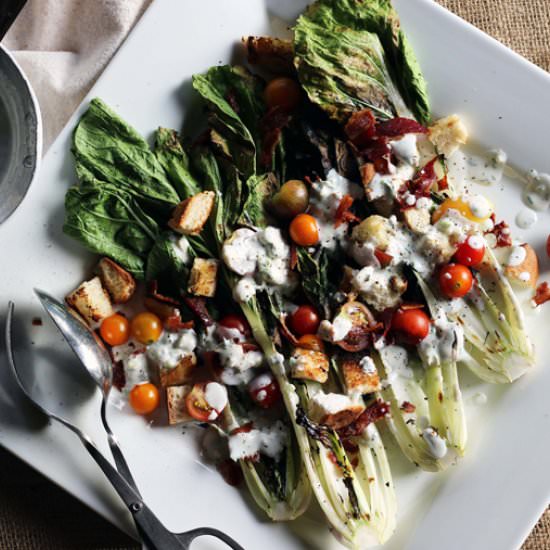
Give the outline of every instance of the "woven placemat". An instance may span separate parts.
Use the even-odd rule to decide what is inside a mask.
[[[7,452],[0,448],[0,550],[139,550],[139,546],[103,519]],[[545,69],[550,71],[550,0],[437,0],[443,5]],[[550,550],[550,509],[543,516],[521,550]],[[499,550],[495,549],[464,549],[469,550]]]

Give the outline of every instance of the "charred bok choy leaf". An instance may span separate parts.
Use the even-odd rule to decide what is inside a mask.
[[[299,78],[311,101],[317,104],[333,118],[343,123],[352,112],[369,107],[378,118],[385,119],[397,116],[416,118],[424,124],[430,120],[430,113],[426,85],[415,56],[400,26],[399,20],[390,0],[317,0],[299,18],[295,27],[295,63]]]

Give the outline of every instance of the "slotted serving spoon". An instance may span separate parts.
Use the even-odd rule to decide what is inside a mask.
[[[131,513],[145,544],[151,550],[188,550],[192,541],[196,538],[202,536],[212,536],[218,538],[235,550],[244,550],[239,544],[226,534],[216,529],[207,527],[194,529],[183,533],[176,534],[169,531],[160,521],[145,503],[138,492],[111,464],[99,450],[96,446],[91,437],[65,418],[50,411],[35,399],[27,389],[18,372],[13,352],[12,341],[12,324],[14,313],[14,302],[9,302],[6,320],[5,335],[6,350],[9,366],[15,380],[23,393],[38,411],[66,427],[78,437],[85,448],[101,469]]]

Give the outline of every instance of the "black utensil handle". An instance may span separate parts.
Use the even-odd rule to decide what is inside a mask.
[[[0,41],[3,38],[21,11],[27,0],[3,0],[0,3]]]

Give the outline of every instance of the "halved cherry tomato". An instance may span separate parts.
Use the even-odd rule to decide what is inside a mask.
[[[248,386],[248,391],[251,398],[259,407],[266,409],[271,407],[281,400],[281,393],[278,385],[272,373],[265,373],[258,376],[251,381]]]
[[[208,422],[213,411],[212,409],[206,400],[205,394],[206,382],[202,382],[194,385],[190,393],[186,397],[185,402],[188,413],[195,419],[201,422]]]
[[[289,112],[295,109],[300,103],[302,94],[300,86],[297,81],[287,77],[278,77],[270,81],[267,85],[264,91],[264,96],[266,104],[269,108],[279,107],[284,111]]]
[[[156,386],[150,383],[142,383],[133,387],[129,395],[129,402],[135,412],[142,415],[150,414],[152,412],[158,407],[160,399],[159,396],[159,392]]]
[[[218,324],[224,327],[229,329],[233,329],[238,331],[245,336],[250,335],[250,327],[245,317],[240,315],[232,314],[228,314],[221,319]]]
[[[143,344],[149,344],[158,340],[162,332],[162,322],[158,316],[149,312],[142,312],[134,317],[131,322],[131,334],[136,340]]]
[[[317,332],[320,323],[320,319],[317,311],[312,305],[301,305],[293,313],[289,315],[288,322],[289,327],[293,333],[300,336],[314,334]]]
[[[442,292],[449,298],[457,298],[462,297],[468,293],[472,287],[473,283],[473,277],[469,268],[460,264],[449,264],[440,270],[439,277],[439,284]]]
[[[454,257],[457,263],[467,266],[477,266],[482,262],[485,252],[485,243],[483,237],[479,235],[472,235],[459,245]]]
[[[112,346],[122,345],[128,341],[130,333],[130,325],[128,319],[122,315],[118,314],[113,314],[102,321],[100,328],[100,334],[103,341]]]
[[[412,344],[416,344],[423,340],[429,333],[430,325],[430,320],[427,314],[421,309],[403,309],[399,308],[393,315],[391,326],[393,330],[400,333],[405,336],[408,342]]]
[[[300,214],[291,221],[289,229],[291,238],[298,246],[315,246],[319,241],[319,227],[316,219],[312,216],[308,214]]]
[[[308,349],[313,351],[324,352],[324,344],[321,338],[315,334],[305,334],[300,337],[297,342],[297,346],[303,348]]]

